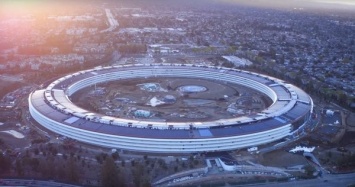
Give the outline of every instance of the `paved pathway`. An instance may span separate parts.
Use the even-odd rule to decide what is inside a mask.
[[[283,186],[292,187],[314,187],[318,186],[325,187],[344,187],[355,184],[355,173],[352,173],[348,174],[336,174],[328,175],[322,178],[311,179],[307,180],[297,180],[288,182],[274,183],[253,184],[247,185],[242,185],[243,186],[257,186],[278,187],[285,187]],[[240,186],[240,185],[236,185],[236,186]]]
[[[35,187],[44,187],[42,186],[51,187],[80,187],[76,185],[75,185],[60,183],[52,181],[44,181],[34,180],[16,179],[0,179],[0,186],[18,186]]]

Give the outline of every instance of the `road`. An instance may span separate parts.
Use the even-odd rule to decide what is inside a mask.
[[[35,180],[17,179],[1,179],[0,182],[0,186],[19,186],[36,187],[44,187],[42,186],[51,187],[78,187],[80,186],[69,184],[60,183],[52,181],[43,181]]]
[[[341,187],[345,187],[355,183],[355,173],[351,173],[349,174],[337,174],[327,175],[322,178],[311,179],[307,180],[296,180],[288,182],[274,183],[254,184],[247,185],[248,186],[257,186],[278,187],[285,187],[283,186],[292,187],[300,187],[298,186],[307,187],[313,187],[317,186],[328,187],[335,187],[333,186]],[[243,185],[243,186],[247,186],[245,185]]]
[[[302,133],[297,136],[293,138],[280,143],[276,144],[272,146],[269,146],[265,148],[260,149],[258,152],[259,154],[263,154],[276,150],[280,149],[291,144],[292,143],[297,141],[308,135],[307,133],[303,131]],[[319,117],[315,119],[311,119],[312,126],[313,126],[311,131],[312,131],[320,124],[321,120],[321,118]],[[317,113],[318,116],[321,116],[319,110]]]
[[[101,33],[109,31],[112,31],[119,26],[119,24],[112,14],[110,9],[105,9],[106,17],[107,15],[108,22],[110,26],[109,28],[104,30],[100,31]]]

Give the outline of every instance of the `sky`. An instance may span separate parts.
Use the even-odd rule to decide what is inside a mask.
[[[344,5],[348,5],[355,6],[355,0],[313,0],[313,1],[321,3],[336,4]]]
[[[271,4],[289,4],[289,3],[293,4],[297,4],[302,5],[300,4],[315,3],[319,3],[332,4],[347,5],[351,5],[355,6],[355,0],[227,0],[225,1],[236,2],[248,2],[252,3]]]
[[[215,0],[218,1],[226,1],[230,2],[241,3],[262,4],[266,5],[267,4],[271,5],[271,6],[275,5],[276,6],[279,4],[299,4],[299,5],[311,3],[329,4],[348,5],[355,6],[355,0]],[[28,5],[42,3],[51,0],[2,0],[0,1],[6,4],[19,5]],[[104,0],[96,0],[99,1],[106,1]],[[67,3],[67,0],[63,2]],[[77,0],[72,0],[73,2]],[[149,2],[149,0],[145,1]],[[59,2],[61,1],[56,1]]]
[[[355,0],[198,0],[201,2],[207,1],[235,4],[240,4],[252,6],[268,8],[287,9],[294,9],[319,10],[346,10],[355,11]],[[2,8],[3,9],[11,10],[19,9],[20,12],[27,9],[31,9],[44,8],[47,6],[53,7],[53,5],[58,6],[71,6],[70,4],[73,2],[85,2],[85,0],[37,0],[0,0],[0,12]],[[103,2],[106,0],[90,0],[93,2]],[[145,0],[145,2],[149,3],[149,1],[158,2],[160,0]],[[111,0],[111,2],[118,1],[118,0]],[[129,0],[119,0],[121,1],[131,1]],[[169,0],[174,1],[179,2],[179,0]]]
[[[355,0],[216,0],[214,1],[235,4],[240,4],[255,7],[286,10],[300,10],[308,12],[331,13],[336,13],[334,12],[343,13],[349,13],[353,15],[355,14]]]
[[[328,6],[329,8],[333,8],[342,6],[346,7],[350,6],[354,6],[355,9],[355,0],[220,0],[220,1],[232,3],[239,3],[252,5],[270,7],[277,7],[296,6],[311,7],[315,7],[320,6],[318,7]]]

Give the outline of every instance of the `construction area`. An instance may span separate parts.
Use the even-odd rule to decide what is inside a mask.
[[[185,122],[207,121],[232,118],[257,113],[263,110],[271,104],[271,100],[265,95],[255,90],[238,85],[224,82],[213,81],[205,79],[179,78],[168,77],[160,78],[155,76],[150,78],[140,78],[125,80],[119,80],[96,85],[82,89],[70,97],[72,102],[81,107],[104,115],[128,119],[140,119],[148,121]]]

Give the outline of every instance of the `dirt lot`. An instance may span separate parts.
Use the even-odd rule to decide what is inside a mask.
[[[126,118],[141,119],[155,121],[178,121],[182,122],[189,121],[208,121],[235,117],[258,112],[268,106],[269,102],[265,96],[251,89],[238,85],[202,79],[178,78],[147,78],[143,79],[135,79],[114,81],[86,88],[78,92],[71,97],[71,100],[78,105],[89,110],[112,116]],[[184,91],[185,86],[191,86],[192,90]],[[137,114],[136,111],[142,112]]]
[[[306,165],[307,163],[306,159],[300,154],[296,154],[290,153],[282,150],[278,150],[263,155],[263,158],[261,162],[263,165],[279,167],[288,167],[300,165]]]

